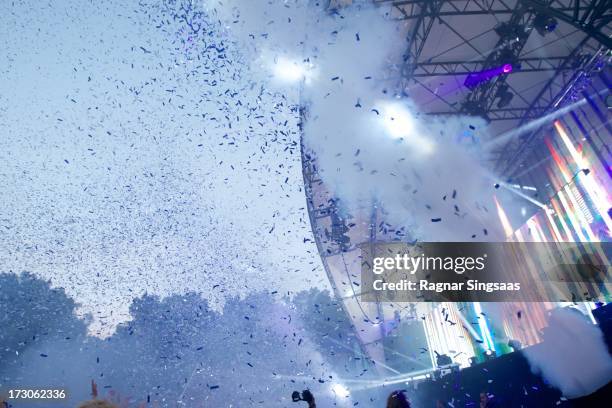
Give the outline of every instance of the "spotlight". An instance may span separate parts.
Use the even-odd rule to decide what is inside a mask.
[[[438,367],[451,365],[453,363],[451,357],[445,354],[439,354],[438,352],[434,352],[436,353],[436,364]]]
[[[280,81],[286,83],[296,83],[303,80],[307,82],[312,79],[314,75],[313,66],[307,61],[292,60],[282,56],[277,58],[273,62],[272,70],[275,78]]]
[[[522,346],[522,345],[520,342],[520,341],[514,339],[510,339],[507,345],[513,349],[514,351],[518,351],[521,350]]]
[[[471,101],[467,100],[469,101],[465,101],[462,107],[464,112],[471,116],[476,116],[481,117],[488,123],[491,121],[487,113],[486,108],[482,104],[475,101]]]
[[[526,34],[524,26],[507,22],[502,22],[494,27],[494,31],[503,39],[511,40],[513,39],[517,41],[526,36]]]
[[[350,392],[346,387],[341,384],[336,383],[331,386],[331,389],[332,393],[339,397],[342,397],[347,398],[350,396]]]
[[[488,349],[490,350],[486,350],[484,354],[485,360],[486,361],[488,361],[493,359],[496,357],[496,353],[494,350]]]
[[[520,69],[520,65],[518,61],[514,51],[510,48],[506,47],[497,52],[497,60],[503,63],[502,68],[502,74],[508,74],[512,72]]]
[[[380,107],[379,115],[376,116],[377,121],[381,121],[387,134],[398,141],[404,141],[410,144],[417,149],[420,153],[431,154],[435,149],[435,145],[420,128],[418,118],[417,120],[407,107],[399,103],[387,102],[379,103]]]
[[[509,86],[504,84],[500,87],[496,93],[496,95],[499,99],[497,106],[498,108],[502,108],[509,105],[512,100],[514,96],[514,94],[513,93],[509,91]]]
[[[538,33],[542,36],[544,36],[548,33],[553,32],[556,28],[559,22],[553,17],[541,13],[536,15],[533,23],[534,27]]]
[[[381,108],[382,118],[390,135],[395,138],[400,138],[408,136],[415,133],[415,122],[410,112],[401,105],[396,103],[387,103]]]
[[[463,104],[463,109],[468,115],[473,116],[480,116],[484,118],[486,118],[487,112],[483,105],[477,102],[473,101],[465,101]]]
[[[473,90],[479,85],[488,81],[495,77],[505,74],[509,74],[516,69],[520,69],[520,64],[516,64],[513,62],[515,59],[511,51],[506,50],[499,53],[497,58],[501,61],[506,61],[503,65],[491,68],[483,71],[473,72],[467,75],[464,81],[464,84],[468,89]]]

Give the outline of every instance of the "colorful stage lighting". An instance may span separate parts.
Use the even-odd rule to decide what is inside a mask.
[[[511,73],[514,68],[512,64],[506,63],[504,65],[482,71],[469,74],[465,79],[464,84],[467,88],[472,89],[476,88],[479,85],[490,80],[495,77],[498,76]]]

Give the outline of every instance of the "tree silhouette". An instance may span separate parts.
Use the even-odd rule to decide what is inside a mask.
[[[68,340],[76,338],[82,338],[86,333],[87,322],[77,319],[75,315],[76,303],[66,295],[64,290],[60,288],[52,288],[48,282],[36,278],[32,275],[26,273],[19,276],[12,274],[0,274],[0,328],[0,367],[5,367],[15,362],[19,355],[33,345],[53,339],[61,339]]]
[[[259,293],[243,298],[229,298],[222,310],[213,310],[201,295],[193,293],[161,299],[146,295],[134,301],[130,308],[133,319],[120,325],[111,337],[104,339],[87,336],[87,322],[79,319],[74,312],[76,303],[66,296],[63,290],[51,288],[49,284],[30,275],[17,276],[0,274],[2,318],[0,386],[12,385],[48,386],[52,383],[68,387],[71,405],[90,397],[90,381],[94,380],[101,396],[120,400],[122,406],[137,406],[144,402],[156,403],[160,406],[176,406],[178,400],[190,406],[240,406],[252,404],[271,406],[287,406],[292,390],[313,389],[319,401],[332,403],[334,397],[329,390],[338,373],[350,371],[347,361],[356,355],[351,351],[357,341],[349,336],[350,326],[339,305],[326,293],[313,290],[297,294],[294,301],[276,298],[271,294]]]

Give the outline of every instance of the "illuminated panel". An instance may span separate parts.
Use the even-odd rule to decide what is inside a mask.
[[[514,231],[506,214],[502,207],[495,196],[494,195],[494,200],[495,202],[498,215],[506,236],[507,237],[511,236],[514,232]]]
[[[555,303],[545,302],[509,302],[498,305],[502,312],[502,328],[508,340],[517,340],[521,343],[523,347],[534,345],[542,341],[541,335],[542,331],[547,325],[547,315],[548,311],[555,307]]]
[[[574,185],[571,189],[576,198],[579,208],[582,212],[584,217],[587,222],[587,223],[591,224],[595,221],[593,215],[589,209],[583,196]]]
[[[565,221],[565,218],[558,204],[556,199],[552,199],[551,203],[555,211],[556,217],[559,221],[562,227],[562,228],[566,235],[566,242],[573,242],[573,236],[571,231],[568,225]]]
[[[608,237],[612,231],[612,221],[608,215],[608,210],[611,206],[606,193],[595,181],[591,174],[586,175],[582,173],[578,176],[584,187],[601,216],[601,218],[607,227]],[[574,161],[580,169],[588,169],[593,172],[587,159],[583,155],[579,153],[572,143],[564,128],[559,121],[555,121],[554,126],[557,132],[560,136],[564,144]]]
[[[564,242],[564,240],[557,226],[556,222],[553,218],[551,212],[552,211],[544,211],[545,215],[546,215],[549,226],[552,231],[554,239],[557,242]]]
[[[560,190],[557,194],[562,203],[566,213],[573,225],[575,230],[582,242],[591,241],[598,241],[598,240],[583,215],[579,210],[578,204],[568,184],[571,183],[573,178],[570,174],[566,166],[549,139],[545,139],[548,148],[563,177],[565,183],[562,187],[563,191]],[[571,207],[565,200],[563,193],[564,191],[571,204]],[[583,230],[587,234],[588,238],[583,234]]]
[[[480,302],[473,302],[474,311],[477,315],[479,328],[482,338],[485,343],[487,349],[490,350],[495,351],[495,347],[486,319],[485,315],[484,315],[481,307]]]
[[[470,365],[469,358],[474,356],[474,349],[471,340],[471,336],[464,327],[462,315],[458,310],[458,304],[451,302],[445,302],[440,304],[429,313],[425,315],[424,322],[429,351],[431,355],[432,361],[436,362],[435,352],[448,355],[457,363],[462,367],[466,367]],[[448,318],[444,317],[446,312]],[[444,309],[445,313],[441,313]]]

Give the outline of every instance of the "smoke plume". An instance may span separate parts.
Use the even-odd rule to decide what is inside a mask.
[[[494,178],[481,163],[484,155],[479,141],[488,137],[486,124],[481,119],[459,115],[441,118],[424,115],[399,84],[400,74],[407,34],[404,26],[387,18],[386,9],[363,4],[327,10],[295,1],[270,1],[252,11],[225,2],[219,13],[225,15],[229,35],[245,46],[243,50],[253,62],[254,77],[271,78],[271,84],[287,91],[299,89],[299,101],[306,109],[302,141],[317,157],[321,177],[348,214],[376,205],[384,209],[386,222],[409,229],[411,238],[432,241],[498,240],[503,238],[493,205]]]
[[[551,384],[560,389],[567,398],[575,398],[590,394],[608,383],[612,377],[612,360],[609,354],[600,329],[591,323],[578,311],[567,308],[553,310],[549,318],[548,325],[544,332],[542,345],[525,349],[523,353],[531,365],[532,371],[542,374]]]

